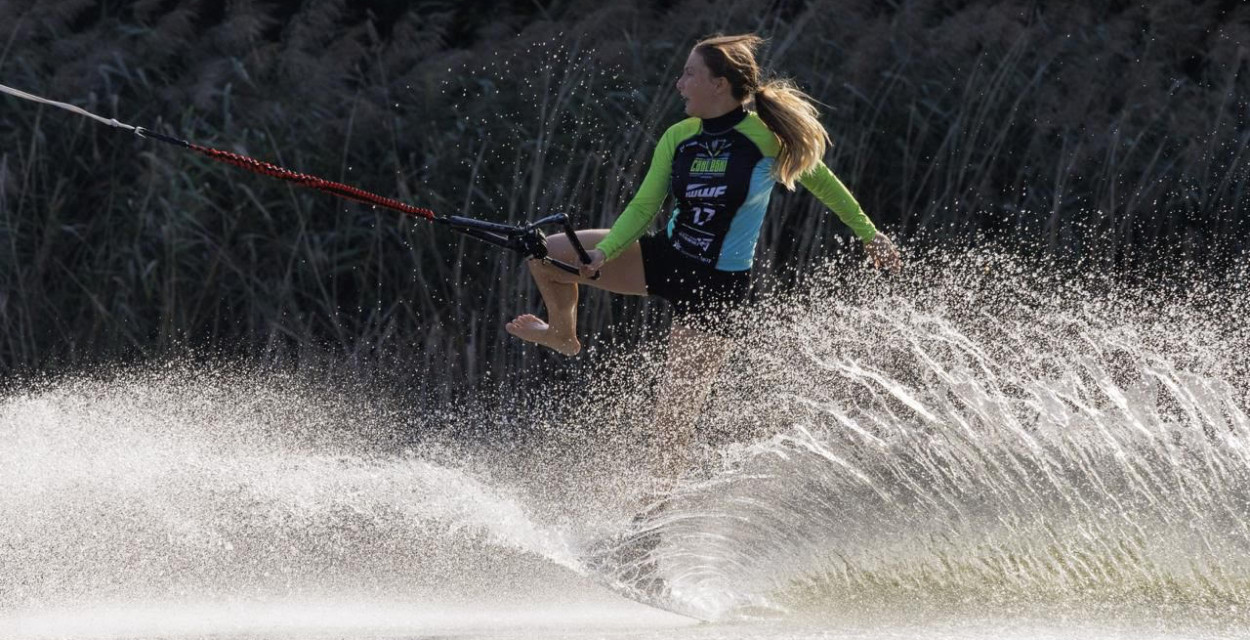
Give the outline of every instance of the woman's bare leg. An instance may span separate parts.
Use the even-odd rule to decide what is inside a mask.
[[[516,337],[548,347],[565,355],[574,355],[580,351],[581,345],[576,334],[576,309],[579,295],[577,286],[584,284],[626,295],[646,295],[645,278],[639,244],[635,240],[618,257],[604,264],[598,280],[590,280],[564,271],[540,260],[530,260],[528,265],[547,310],[547,321],[530,314],[521,314],[505,325],[505,330]],[[546,240],[550,257],[575,266],[581,261],[565,235],[553,235]],[[577,231],[578,239],[585,248],[594,247],[607,233],[606,229]]]
[[[665,373],[656,401],[656,411],[652,427],[655,431],[653,458],[654,496],[664,496],[676,485],[681,475],[690,468],[696,423],[720,369],[730,353],[732,340],[693,329],[675,321],[671,328],[669,348]]]
[[[648,447],[648,460],[652,484],[639,495],[632,496],[628,506],[633,516],[630,529],[622,536],[613,540],[607,566],[618,567],[616,576],[645,591],[654,591],[665,582],[657,576],[659,557],[656,552],[664,538],[663,519],[671,507],[670,496],[681,477],[692,465],[692,449],[697,421],[720,369],[730,352],[733,341],[693,329],[677,321],[672,325],[665,369],[656,400],[656,409],[650,416],[639,416],[640,438]]]

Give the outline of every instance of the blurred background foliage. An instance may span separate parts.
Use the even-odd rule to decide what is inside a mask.
[[[761,61],[774,73],[793,77],[818,100],[835,144],[826,159],[880,226],[913,248],[960,242],[995,242],[1095,269],[1162,275],[1239,268],[1246,253],[1250,7],[1232,0],[815,0],[427,2],[319,0],[279,2],[8,0],[0,5],[0,82],[129,122],[352,184],[447,214],[514,222],[566,210],[584,227],[608,227],[633,193],[662,129],[683,116],[673,83],[691,43],[714,32],[756,31],[771,39]],[[52,371],[105,361],[152,358],[182,350],[279,362],[324,362],[404,377],[419,397],[444,397],[458,388],[482,389],[539,370],[574,376],[585,361],[565,362],[508,338],[501,324],[540,305],[521,260],[418,221],[285,186],[55,110],[5,97],[0,108],[0,366],[11,372]],[[788,286],[819,261],[854,248],[845,229],[808,195],[777,190],[758,254],[760,289]],[[600,351],[663,334],[664,304],[592,293],[583,295],[581,327]]]

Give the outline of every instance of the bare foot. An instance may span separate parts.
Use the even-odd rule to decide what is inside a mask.
[[[545,346],[567,356],[577,355],[581,348],[581,344],[574,335],[562,336],[554,333],[549,324],[531,314],[523,314],[506,324],[505,328],[508,333],[524,340]]]

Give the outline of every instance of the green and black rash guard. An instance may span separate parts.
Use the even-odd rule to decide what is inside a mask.
[[[781,143],[755,113],[740,109],[713,119],[688,118],[670,127],[658,141],[652,162],[639,190],[598,247],[611,260],[646,232],[669,192],[677,202],[666,226],[666,236],[676,250],[696,262],[724,271],[742,271],[750,269],[775,180],[771,171]],[[822,161],[798,180],[867,243],[875,236],[877,230],[845,187]]]

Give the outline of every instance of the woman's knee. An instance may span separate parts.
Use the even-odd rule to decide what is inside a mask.
[[[526,261],[532,276],[536,279],[541,278],[545,280],[562,284],[573,284],[579,282],[579,276],[567,272],[551,264],[543,259],[532,259]],[[552,253],[551,258],[561,259]]]

